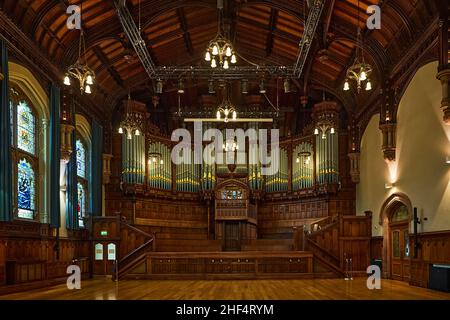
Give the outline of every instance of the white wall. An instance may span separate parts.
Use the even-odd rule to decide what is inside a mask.
[[[400,102],[397,117],[397,142],[396,161],[388,164],[383,159],[381,148],[381,132],[379,128],[379,115],[373,116],[363,135],[361,143],[361,181],[357,188],[356,206],[358,214],[362,214],[366,210],[371,210],[373,214],[373,236],[382,236],[382,228],[379,224],[379,219],[381,207],[385,200],[393,193],[404,193],[410,198],[413,207],[418,207],[419,216],[429,218],[419,226],[419,232],[426,232],[444,230],[450,230],[450,165],[445,162],[446,155],[450,156],[450,126],[445,126],[442,120],[442,111],[440,107],[441,95],[441,85],[436,79],[437,67],[437,62],[428,64],[419,70],[408,87]],[[384,189],[387,182],[396,184],[392,189]]]

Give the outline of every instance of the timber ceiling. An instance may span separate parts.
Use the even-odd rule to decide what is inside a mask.
[[[364,52],[366,60],[375,67],[375,89],[383,81],[381,77],[398,63],[407,50],[412,47],[420,32],[428,27],[437,15],[436,1],[422,0],[362,0],[358,10],[358,0],[327,0],[302,78],[295,82],[298,95],[302,95],[305,81],[318,87],[351,99],[351,93],[342,93],[341,89],[345,76],[345,70],[354,61],[356,32],[359,11],[361,28],[365,28],[366,8],[372,4],[380,4],[382,11],[382,30],[365,30]],[[231,38],[237,51],[248,60],[258,63],[292,66],[296,59],[304,25],[304,4],[302,0],[225,0],[224,17]],[[82,5],[83,11],[83,25],[86,33],[87,59],[89,65],[97,74],[97,84],[92,98],[101,101],[116,102],[125,97],[129,89],[140,93],[140,98],[151,102],[152,84],[127,39],[118,18],[112,0],[84,0]],[[203,56],[206,45],[217,31],[217,17],[216,0],[171,1],[163,0],[141,0],[142,34],[152,59],[157,66],[190,65],[204,65]],[[77,59],[79,32],[66,29],[66,8],[72,4],[80,5],[80,0],[0,0],[0,7],[6,14],[49,58],[62,71]],[[138,0],[127,0],[127,5],[137,25],[138,17]],[[176,83],[165,83],[168,95],[177,93],[173,89]],[[108,105],[105,111],[110,112],[116,106]],[[195,95],[203,91],[195,88]],[[107,100],[107,96],[116,98]]]

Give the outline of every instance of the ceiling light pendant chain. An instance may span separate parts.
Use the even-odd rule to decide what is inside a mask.
[[[69,66],[66,72],[64,79],[64,83],[67,87],[71,85],[71,78],[77,79],[79,82],[81,95],[82,93],[90,94],[92,93],[91,86],[94,85],[95,75],[94,71],[87,65],[86,51],[85,36],[83,27],[81,24],[80,33],[79,45],[78,58],[74,65]],[[82,2],[80,8],[80,16],[82,13]]]
[[[373,70],[371,65],[365,62],[364,56],[363,45],[363,40],[362,31],[360,25],[360,3],[358,0],[358,10],[357,31],[356,48],[355,59],[353,63],[347,70],[346,75],[343,91],[350,91],[350,85],[349,80],[354,80],[357,85],[357,92],[360,93],[364,84],[365,84],[365,90],[368,91],[372,90],[372,84],[369,78]]]
[[[237,62],[236,54],[233,47],[232,42],[222,35],[223,24],[222,13],[222,9],[219,9],[218,14],[218,29],[215,38],[210,41],[207,47],[205,55],[205,61],[210,62],[211,68],[215,68],[220,67],[224,69],[229,69],[230,65]]]

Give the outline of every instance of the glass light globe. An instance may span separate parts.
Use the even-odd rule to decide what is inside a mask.
[[[365,71],[362,71],[360,77],[360,79],[361,81],[365,81],[367,79],[367,75]]]
[[[88,75],[87,78],[86,83],[89,85],[93,85],[93,77],[90,75]]]
[[[70,86],[71,84],[71,83],[70,79],[68,75],[67,74],[64,78],[64,83],[66,86]]]

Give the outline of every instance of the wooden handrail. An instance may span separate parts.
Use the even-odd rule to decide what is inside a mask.
[[[120,221],[121,225],[125,225],[128,228],[132,230],[145,236],[150,238],[154,238],[156,236],[153,233],[151,234],[144,231],[131,225],[123,219],[120,219]]]
[[[118,261],[118,275],[119,277],[136,264],[140,257],[145,257],[148,247],[151,243],[153,251],[155,250],[155,234],[151,233],[151,234],[144,231],[129,224],[125,219],[121,218],[120,221],[120,225],[137,233],[142,235],[146,238],[145,242],[125,255],[123,258]]]

